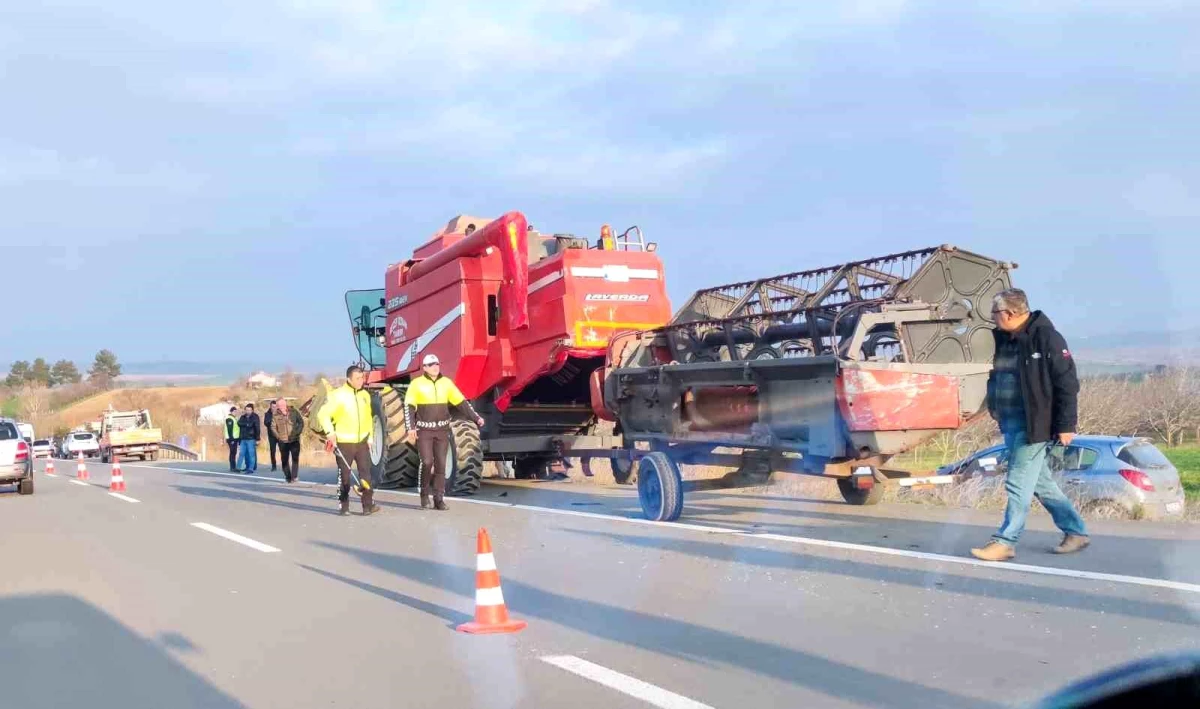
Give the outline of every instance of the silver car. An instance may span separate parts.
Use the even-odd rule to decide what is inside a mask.
[[[31,495],[34,490],[33,467],[33,456],[30,444],[18,429],[16,423],[10,419],[0,419],[0,485],[17,484],[20,495]]]
[[[1181,516],[1184,512],[1184,490],[1177,470],[1150,439],[1137,437],[1082,435],[1076,437],[1070,446],[1053,445],[1049,453],[1049,465],[1063,489],[1085,512],[1126,517],[1164,518]],[[952,474],[962,478],[1002,476],[1007,472],[1008,452],[1004,445],[997,445],[979,451],[964,459],[941,468],[938,474]]]

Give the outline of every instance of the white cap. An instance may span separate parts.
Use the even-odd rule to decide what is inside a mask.
[[[422,361],[422,366],[425,366],[433,364],[440,364],[439,358],[434,354],[426,354]]]

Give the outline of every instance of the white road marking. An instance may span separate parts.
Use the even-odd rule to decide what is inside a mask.
[[[59,477],[56,475],[58,474],[46,472],[48,473],[43,473],[47,476],[52,477]]]
[[[74,479],[70,480],[71,483],[83,486],[90,486],[90,484],[86,482],[77,479]]]
[[[132,503],[137,503],[141,501],[125,495],[120,493],[112,492],[107,493],[113,497],[124,501]]]
[[[267,553],[279,552],[282,550],[215,526],[202,522],[194,522],[190,525],[246,546]]]
[[[660,709],[714,709],[709,706],[643,681],[574,656],[542,656],[542,661],[640,700]]]
[[[1007,562],[987,562],[971,558],[869,545],[763,532],[748,532],[730,528],[683,522],[659,522],[636,517],[626,517],[601,513],[543,507],[496,501],[465,498],[455,498],[455,503],[461,503],[510,508],[537,513],[579,517],[610,522],[614,521],[662,528],[774,541],[833,549],[907,558],[979,568],[1004,570],[1035,574],[1133,585],[1200,594],[1200,584],[1189,583],[1156,578],[1104,573]],[[234,473],[153,466],[145,466],[163,470],[214,475],[226,475],[263,483],[283,482],[282,478],[254,478]],[[377,490],[377,492],[416,497],[419,493],[399,490]],[[337,487],[333,484],[312,482],[311,485]]]

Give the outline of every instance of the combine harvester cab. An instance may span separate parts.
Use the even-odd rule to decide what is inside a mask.
[[[616,236],[606,225],[596,243],[568,234],[544,235],[532,229],[520,212],[510,212],[494,220],[458,216],[413,252],[413,258],[387,267],[385,289],[347,292],[346,300],[359,353],[369,369],[375,404],[376,448],[371,452],[376,480],[381,487],[415,487],[419,464],[415,449],[404,442],[402,403],[406,384],[419,373],[422,357],[433,353],[486,422],[480,431],[472,422],[455,420],[447,473],[447,492],[470,495],[478,488],[484,459],[511,461],[517,477],[541,477],[549,465],[583,449],[611,449],[615,438],[596,435],[597,417],[591,403],[590,379],[604,364],[612,333],[661,327],[672,318],[661,260],[636,227]]]
[[[621,426],[628,457],[639,459],[638,482],[643,509],[651,519],[672,520],[683,510],[679,464],[715,464],[739,468],[723,484],[763,484],[774,470],[835,477],[843,497],[852,504],[871,504],[881,499],[884,481],[909,474],[883,468],[886,461],[943,431],[955,430],[984,409],[993,351],[991,298],[1010,285],[1009,270],[1016,267],[948,245],[707,289],[695,293],[666,327],[615,337],[596,404]],[[720,454],[722,448],[742,449],[741,454]]]

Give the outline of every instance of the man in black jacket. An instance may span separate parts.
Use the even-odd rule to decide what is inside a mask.
[[[240,428],[242,456],[246,464],[245,473],[252,474],[256,472],[257,466],[257,444],[261,437],[261,423],[253,403],[247,403],[244,409],[244,413],[240,418],[238,423]]]
[[[278,440],[273,432],[272,423],[273,417],[276,411],[276,401],[270,401],[268,409],[263,416],[262,420],[262,424],[266,431],[268,439],[268,446],[272,472],[277,470],[277,460],[276,453],[278,446]]]
[[[1008,499],[1003,523],[987,546],[970,550],[975,557],[989,561],[1003,561],[1015,557],[1015,547],[1024,528],[1032,499],[1036,495],[1065,536],[1054,553],[1072,553],[1087,547],[1089,540],[1083,520],[1051,476],[1047,463],[1048,451],[1053,444],[1069,445],[1075,436],[1079,385],[1074,362],[1065,340],[1041,311],[1030,312],[1026,293],[1014,288],[1000,292],[994,299],[992,313],[997,326],[994,332],[996,348],[992,372],[988,380],[987,402],[989,411],[1003,433],[1009,456],[1005,483]]]

